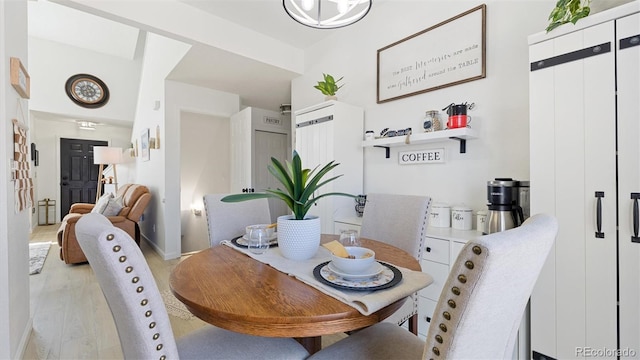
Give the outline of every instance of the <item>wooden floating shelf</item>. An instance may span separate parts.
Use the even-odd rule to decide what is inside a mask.
[[[390,147],[414,145],[440,141],[447,139],[458,140],[460,143],[460,153],[466,153],[466,140],[478,138],[477,132],[471,128],[459,128],[455,129],[441,130],[439,131],[418,133],[409,135],[409,143],[406,142],[407,138],[406,135],[391,137],[387,137],[363,141],[362,146],[365,147],[380,147],[386,149],[386,158],[390,158]]]

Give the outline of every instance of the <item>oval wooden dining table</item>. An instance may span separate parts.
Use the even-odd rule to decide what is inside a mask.
[[[311,354],[321,349],[321,336],[360,329],[378,323],[392,314],[402,306],[406,298],[399,300],[369,315],[363,315],[356,309],[294,278],[225,245],[218,245],[194,254],[179,263],[170,274],[170,287],[173,293],[196,317],[215,326],[239,333],[270,337],[295,337]],[[362,246],[373,249],[378,260],[413,270],[421,271],[419,262],[405,251],[391,245],[362,237]],[[320,242],[324,243],[337,239],[337,235],[323,235]]]

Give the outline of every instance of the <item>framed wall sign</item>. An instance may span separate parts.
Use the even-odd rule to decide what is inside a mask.
[[[377,52],[377,103],[382,103],[483,78],[486,76],[485,66],[486,52],[486,5],[483,4],[380,49]]]
[[[400,165],[423,164],[445,163],[445,152],[444,148],[439,148],[437,149],[433,149],[413,151],[399,152],[398,157],[398,162]]]
[[[141,157],[143,161],[149,161],[150,159],[150,132],[149,128],[145,128],[147,129],[144,129],[141,135],[141,143],[140,141],[141,146],[140,151]]]
[[[27,72],[25,68],[19,59],[14,57],[10,57],[10,80],[11,84],[21,97],[28,99],[30,98],[30,77]]]

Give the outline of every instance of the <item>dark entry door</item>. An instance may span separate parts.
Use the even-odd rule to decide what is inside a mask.
[[[105,141],[70,139],[62,138],[60,141],[60,162],[61,166],[60,173],[61,177],[60,184],[61,200],[60,209],[62,218],[68,213],[71,205],[78,202],[87,203],[94,203],[96,195],[99,165],[93,165],[93,146],[109,146]]]

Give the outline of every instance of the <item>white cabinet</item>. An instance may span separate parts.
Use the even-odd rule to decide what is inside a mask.
[[[433,283],[419,292],[418,325],[418,332],[420,337],[424,339],[426,337],[432,316],[439,297],[450,271],[450,267],[454,262],[463,246],[470,240],[482,236],[481,232],[473,230],[457,230],[450,228],[445,228],[429,227],[427,230],[427,236],[425,240],[425,246],[421,263],[422,271],[427,273],[433,277]]]
[[[598,357],[615,358],[616,349],[634,349],[633,359],[640,357],[640,280],[640,243],[632,242],[634,194],[640,193],[639,159],[640,128],[638,124],[639,104],[640,30],[639,3],[635,2],[586,19],[571,32],[559,31],[560,36],[547,35],[530,37],[530,147],[531,213],[545,212],[557,216],[560,226],[557,240],[538,281],[531,299],[531,347],[534,359],[554,358],[559,359],[586,357],[585,349],[608,349],[612,351]]]
[[[334,229],[333,233],[339,235],[342,231],[347,230],[355,230],[359,235],[361,231],[362,217],[336,217],[334,223]]]
[[[312,169],[319,165],[323,166],[334,160],[340,164],[325,178],[344,175],[320,188],[318,195],[330,192],[342,192],[355,195],[363,193],[363,148],[362,148],[364,112],[362,108],[335,101],[327,101],[295,112],[296,133],[295,148],[301,156],[303,167]],[[320,216],[322,223],[322,233],[334,233],[334,217],[356,216],[354,198],[339,196],[323,197],[309,212],[310,215]]]

